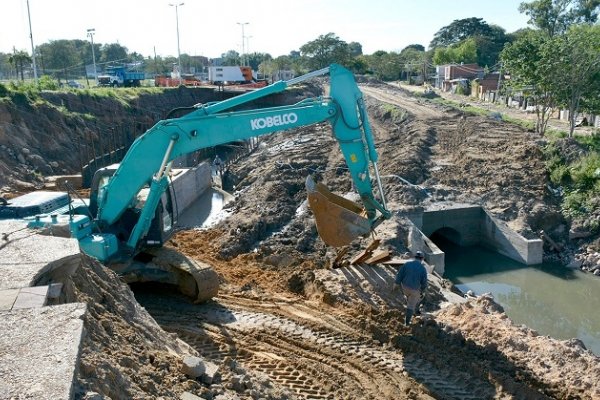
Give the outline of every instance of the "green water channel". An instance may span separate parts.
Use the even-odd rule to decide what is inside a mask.
[[[583,341],[587,349],[600,356],[600,278],[577,270],[568,269],[561,265],[546,263],[534,266],[526,266],[501,255],[480,247],[460,247],[448,242],[436,240],[436,244],[445,252],[445,277],[449,279],[465,294],[470,289],[477,295],[488,292],[493,294],[496,302],[503,306],[508,316],[517,324],[524,324],[542,335],[547,335],[557,339],[577,338]]]

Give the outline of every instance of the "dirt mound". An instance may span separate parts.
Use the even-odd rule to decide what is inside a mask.
[[[539,335],[537,332],[524,326],[515,326],[492,299],[485,295],[461,305],[455,305],[439,312],[436,316],[437,323],[446,324],[449,334],[457,334],[483,348],[489,348],[499,352],[514,364],[528,373],[530,379],[536,380],[542,385],[539,389],[553,398],[570,398],[595,399],[600,397],[600,382],[595,377],[600,376],[600,359],[585,348],[581,342],[575,339],[562,341]]]

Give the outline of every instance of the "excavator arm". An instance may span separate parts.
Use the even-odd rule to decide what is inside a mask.
[[[110,257],[117,252],[116,241],[110,232],[111,228],[134,202],[136,195],[146,185],[150,186],[148,197],[137,221],[126,243],[119,244],[133,252],[147,232],[162,194],[168,185],[168,174],[172,159],[208,147],[326,121],[332,124],[333,133],[339,144],[355,186],[364,206],[364,214],[358,205],[330,193],[321,186],[309,179],[307,183],[311,207],[315,212],[319,233],[323,236],[317,215],[320,211],[336,215],[362,227],[352,230],[345,242],[367,232],[379,221],[391,215],[386,208],[377,168],[377,156],[361,93],[351,72],[336,64],[329,67],[286,82],[281,81],[265,88],[216,103],[200,106],[192,112],[182,117],[160,121],[134,142],[109,182],[98,195],[98,211],[94,222],[98,229],[104,233],[80,240],[82,247],[87,253],[100,259]],[[329,71],[331,88],[330,97],[307,99],[293,105],[241,111],[226,111],[232,108],[262,97],[285,90],[289,86]],[[380,192],[381,203],[373,195],[369,169],[373,165]],[[332,245],[340,245],[335,238],[340,234],[324,227]],[[334,209],[320,207],[318,205],[332,205]],[[103,250],[101,255],[97,254],[100,246]]]

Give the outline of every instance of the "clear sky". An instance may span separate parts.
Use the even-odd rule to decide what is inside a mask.
[[[521,0],[245,0],[29,0],[32,30],[35,45],[58,39],[87,39],[86,32],[88,28],[95,28],[94,42],[99,43],[118,43],[145,56],[162,55],[177,55],[177,21],[175,7],[168,4],[185,4],[178,7],[180,48],[181,53],[218,57],[229,50],[242,51],[242,24],[247,38],[244,44],[246,52],[265,52],[275,57],[287,54],[319,36],[332,32],[345,42],[361,42],[364,54],[371,54],[377,50],[398,51],[411,44],[421,44],[427,47],[436,32],[456,19],[475,17],[483,18],[487,23],[499,25],[509,33],[527,26],[527,17],[517,11]],[[27,6],[27,0],[0,0],[0,52],[8,53],[13,49],[31,51]]]

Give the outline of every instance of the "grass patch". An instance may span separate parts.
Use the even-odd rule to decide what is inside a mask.
[[[549,138],[550,142],[544,149],[547,170],[552,184],[560,188],[563,194],[562,207],[563,213],[569,218],[580,221],[582,226],[593,232],[600,232],[600,224],[598,220],[588,217],[599,214],[600,206],[600,138],[592,136],[575,136],[574,138],[584,150],[584,154],[576,159],[568,161],[561,152],[560,144],[563,139],[560,132]]]

